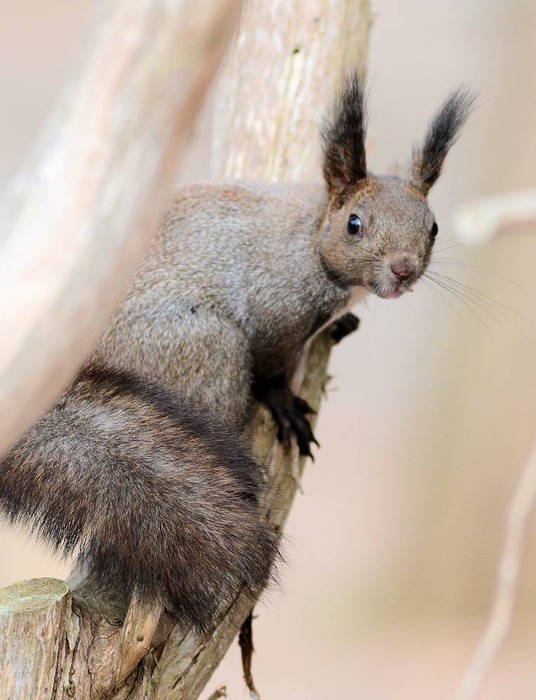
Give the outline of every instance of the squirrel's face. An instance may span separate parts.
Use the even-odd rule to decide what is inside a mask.
[[[443,162],[469,112],[473,99],[463,88],[453,92],[438,110],[429,127],[422,146],[414,151],[407,178],[372,176],[367,171],[365,144],[366,117],[363,86],[359,75],[353,74],[346,79],[322,130],[324,145],[323,172],[329,199],[329,206],[318,236],[317,243],[322,262],[327,273],[340,284],[347,287],[362,286],[381,297],[393,298],[410,289],[427,268],[438,227],[426,201],[427,194],[441,173]]]
[[[357,192],[340,206],[331,206],[319,233],[318,245],[320,256],[327,273],[343,287],[362,286],[382,298],[395,298],[410,290],[427,267],[438,228],[433,214],[428,207],[425,195],[408,181],[397,177],[382,177],[368,176],[360,182]]]

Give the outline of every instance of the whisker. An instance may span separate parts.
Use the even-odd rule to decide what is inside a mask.
[[[468,293],[470,293],[480,298],[482,302],[486,302],[491,306],[495,308],[498,313],[503,313],[507,318],[509,313],[531,325],[536,325],[536,322],[502,303],[481,291],[461,282],[442,273],[436,271],[432,271],[432,274],[438,275],[447,280],[452,284],[459,287]]]
[[[435,296],[438,295],[441,300],[447,303],[454,312],[462,319],[462,315],[458,308],[454,305],[450,298],[445,291],[441,289],[439,285],[434,286],[434,281],[424,275],[421,279],[426,288]]]
[[[435,264],[456,267],[473,271],[489,276],[492,278],[501,280],[507,282],[521,288],[519,281],[501,275],[494,271],[484,267],[476,265],[452,258],[439,258],[434,256],[431,261],[431,265]]]
[[[461,299],[462,297],[486,313],[493,319],[498,322],[505,321],[522,336],[526,340],[535,348],[536,344],[532,339],[525,331],[511,316],[517,316],[534,326],[534,322],[502,304],[491,297],[451,278],[428,271],[426,275],[438,284],[443,284],[445,288],[450,290],[452,294],[456,295]]]
[[[444,251],[450,250],[454,248],[460,247],[465,244],[459,243],[455,243],[449,245],[442,248],[434,248],[434,252],[437,253],[446,252]]]
[[[472,303],[477,307],[489,314],[491,318],[498,320],[494,313],[500,313],[501,309],[495,309],[492,304],[485,299],[481,299],[473,288],[464,289],[462,285],[457,285],[455,280],[439,273],[430,270],[427,274],[429,278],[437,283],[441,282],[444,286],[459,295],[460,298],[464,298]]]
[[[468,310],[475,314],[492,338],[493,335],[489,326],[477,309],[487,313],[493,318],[493,315],[490,310],[471,297],[463,293],[462,291],[451,286],[445,281],[432,276],[435,273],[426,272],[423,276],[451,294],[467,307]]]

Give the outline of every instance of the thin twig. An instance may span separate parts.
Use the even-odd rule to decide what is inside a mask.
[[[521,567],[529,517],[536,501],[536,442],[530,457],[522,473],[510,505],[509,514],[506,527],[505,540],[498,566],[495,595],[487,625],[481,637],[472,660],[455,695],[455,700],[475,700],[479,695],[486,681],[511,629],[519,582]]]

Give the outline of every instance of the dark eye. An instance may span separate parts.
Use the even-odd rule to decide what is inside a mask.
[[[437,237],[438,233],[438,225],[435,221],[430,231],[430,236],[433,240],[434,239]]]
[[[362,223],[360,218],[356,215],[352,213],[349,218],[347,225],[347,229],[349,234],[353,236],[357,236],[361,234],[362,230]]]

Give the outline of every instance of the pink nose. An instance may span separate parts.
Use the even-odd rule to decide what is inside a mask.
[[[407,254],[400,254],[391,260],[390,264],[390,268],[392,272],[399,281],[404,281],[410,278],[417,270],[417,264],[411,256]]]

